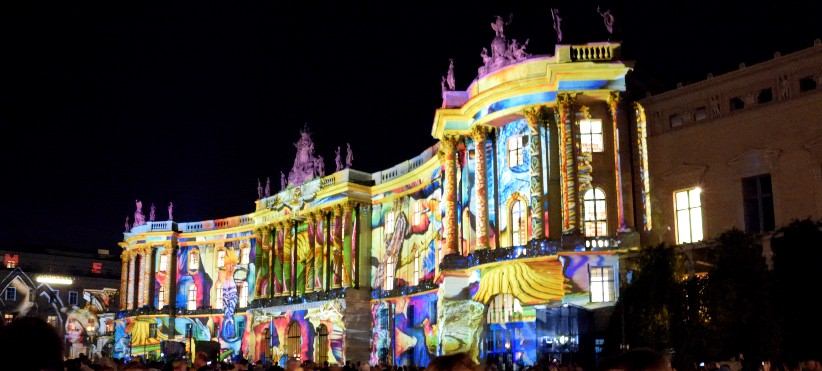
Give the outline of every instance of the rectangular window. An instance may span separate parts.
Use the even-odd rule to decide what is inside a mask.
[[[773,92],[772,88],[767,88],[761,89],[757,96],[757,103],[759,104],[771,102],[773,99]]]
[[[703,106],[695,109],[694,114],[694,120],[697,121],[701,121],[707,119],[708,115],[707,114],[707,110],[705,106]]]
[[[217,251],[216,260],[217,268],[223,268],[225,263],[226,250],[219,250]]]
[[[159,260],[159,271],[162,272],[168,272],[169,255],[163,254],[161,254]]]
[[[392,290],[394,287],[394,282],[395,268],[396,264],[393,256],[389,256],[386,262],[385,269],[386,270],[385,275],[384,290]]]
[[[14,315],[9,313],[5,313],[7,314],[4,314],[4,322],[6,325],[10,324],[13,320],[14,319]]]
[[[424,211],[423,205],[423,201],[421,200],[414,200],[413,203],[413,219],[412,221],[414,226],[420,225],[422,223]]]
[[[583,152],[591,153],[596,152],[604,152],[604,143],[602,125],[602,121],[599,119],[585,119],[579,121],[581,148]]]
[[[17,267],[19,263],[19,255],[17,254],[4,254],[3,263],[6,269],[13,269]]]
[[[702,206],[701,208],[701,190],[698,186],[694,188],[678,191],[674,193],[676,228],[676,235],[678,244],[697,242],[703,240]]]
[[[684,123],[684,116],[680,114],[675,114],[670,116],[669,117],[669,123],[671,128],[676,128],[681,127]]]
[[[805,92],[809,91],[814,90],[817,88],[817,83],[814,77],[812,76],[806,76],[808,77],[801,78],[799,81],[799,91],[801,92]]]
[[[248,265],[250,260],[250,248],[246,245],[242,245],[244,246],[240,248],[240,256],[241,254],[240,260],[240,264],[244,265]]]
[[[595,303],[606,302],[611,302],[615,300],[614,294],[615,290],[614,286],[614,272],[612,266],[601,266],[595,267],[589,267],[590,281],[589,289],[590,289],[591,302]]]
[[[507,144],[508,148],[508,164],[509,168],[511,168],[522,165],[524,162],[524,153],[525,147],[528,142],[528,135],[519,135],[510,137]]]
[[[156,323],[153,323],[149,324],[149,338],[153,338],[151,339],[157,338],[157,325]]]
[[[394,213],[391,211],[389,211],[385,213],[384,220],[384,231],[386,235],[393,233],[394,227]]]
[[[196,286],[192,285],[188,287],[187,298],[187,309],[190,310],[196,310],[197,308],[197,293]]]
[[[70,305],[78,305],[79,300],[77,291],[69,291],[68,296],[68,301]]]
[[[47,318],[47,323],[52,326],[56,328],[58,325],[57,316],[55,315],[48,315]]]
[[[744,208],[745,226],[746,231],[752,233],[760,233],[774,230],[775,219],[774,217],[773,196],[771,178],[770,174],[762,175],[744,178],[742,180],[743,204]]]
[[[197,271],[199,268],[199,252],[195,250],[196,251],[191,251],[189,254],[188,269],[191,271]]]
[[[248,285],[244,282],[242,282],[238,284],[239,297],[239,308],[243,308],[247,307],[248,303]]]
[[[743,99],[739,97],[734,97],[729,100],[729,103],[730,111],[734,111],[743,109],[745,107],[745,103]]]
[[[15,301],[16,299],[16,288],[12,287],[8,287],[5,292],[5,300]]]

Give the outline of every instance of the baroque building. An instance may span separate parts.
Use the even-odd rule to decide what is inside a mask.
[[[620,291],[620,254],[638,248],[643,219],[633,213],[634,195],[643,193],[629,165],[638,152],[624,103],[620,100],[629,66],[619,60],[619,43],[556,45],[554,55],[530,56],[514,41],[506,40],[500,20],[496,23],[491,56],[484,52],[480,75],[463,91],[455,90],[452,69],[443,81],[443,106],[436,111],[431,133],[439,142],[412,159],[380,172],[366,173],[346,167],[324,177],[306,132],[299,141],[296,164],[279,194],[261,194],[252,212],[231,218],[180,223],[174,221],[144,222],[140,209],[123,240],[121,296],[116,332],[118,356],[160,353],[162,341],[182,341],[192,352],[205,341],[217,342],[224,354],[240,354],[252,360],[281,360],[286,357],[333,363],[348,361],[424,366],[435,356],[468,351],[476,360],[532,365],[540,357],[592,359],[602,343],[603,327]]]

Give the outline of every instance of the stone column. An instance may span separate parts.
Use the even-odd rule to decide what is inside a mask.
[[[152,298],[150,297],[152,282],[152,275],[151,262],[152,256],[151,252],[153,248],[149,247],[144,247],[142,254],[143,258],[141,259],[143,275],[143,290],[142,294],[143,298],[143,305],[150,305],[152,302]]]
[[[129,256],[126,250],[121,255],[121,277],[120,292],[119,296],[120,298],[119,302],[120,302],[119,306],[121,310],[127,309],[126,304],[127,306],[127,292],[129,265]]]
[[[476,187],[477,206],[476,249],[485,249],[489,247],[488,225],[489,219],[487,184],[488,175],[487,177],[486,143],[488,132],[488,128],[479,126],[475,126],[472,130],[472,138],[475,144],[475,159],[476,163],[475,167]]]
[[[140,259],[139,264],[136,268],[136,275],[138,283],[137,285],[136,292],[137,299],[136,300],[136,308],[141,308],[144,304],[144,290],[145,282],[144,278],[145,274],[144,270],[145,268],[145,257],[141,248],[137,253]]]
[[[283,235],[284,237],[283,245],[284,249],[283,256],[283,289],[282,291],[284,296],[290,296],[294,285],[292,281],[292,256],[294,248],[294,243],[292,234],[294,225],[293,220],[287,220],[284,224],[284,231]]]
[[[273,255],[274,259],[274,265],[273,269],[274,273],[274,282],[273,287],[275,296],[281,296],[283,293],[283,271],[282,266],[283,262],[284,238],[284,223],[277,223],[275,226],[275,234],[273,244],[275,250]]]
[[[126,309],[133,309],[134,301],[134,280],[136,276],[135,268],[136,264],[136,256],[137,255],[130,251],[128,253],[129,264],[128,271],[128,278],[126,294],[127,295],[126,302]]]
[[[342,283],[343,287],[348,287],[352,286],[352,266],[352,232],[353,202],[347,202],[343,204],[342,227],[343,256],[342,275]]]
[[[560,170],[562,181],[562,213],[563,233],[567,233],[575,231],[578,226],[577,219],[577,181],[575,141],[573,132],[574,110],[575,95],[568,93],[562,93],[557,96],[557,103],[559,114],[559,123],[558,121],[560,148]]]
[[[314,232],[314,239],[315,243],[314,250],[314,258],[315,262],[314,267],[314,285],[315,291],[322,291],[324,288],[324,284],[323,273],[325,269],[325,250],[324,246],[327,241],[325,241],[325,228],[327,227],[325,221],[324,212],[322,211],[311,216],[314,220],[315,229]],[[325,243],[320,243],[319,241],[323,241]]]
[[[343,257],[342,246],[342,225],[341,221],[342,209],[341,205],[336,205],[333,210],[332,225],[332,288],[338,288],[342,286],[342,261]]]
[[[309,213],[306,220],[308,231],[307,229],[309,247],[306,256],[304,272],[305,270],[305,293],[314,292],[314,266],[316,258],[314,254],[316,241],[315,242],[316,228],[316,222],[313,213]]]
[[[533,107],[523,112],[528,124],[530,136],[529,140],[530,166],[530,207],[532,239],[540,240],[545,238],[543,202],[543,181],[542,148],[540,130],[543,118],[541,107]]]
[[[446,207],[444,224],[445,232],[445,245],[443,250],[443,256],[454,254],[459,254],[459,246],[457,224],[457,179],[456,148],[458,137],[446,136],[440,143],[440,150],[438,154],[445,167],[444,202]]]
[[[618,107],[620,98],[620,92],[616,91],[612,91],[610,94],[608,103],[611,116],[613,139],[613,149],[615,176],[616,205],[617,217],[617,231],[621,231],[626,229],[624,210],[623,192],[621,170],[621,161],[619,147],[618,111]]]

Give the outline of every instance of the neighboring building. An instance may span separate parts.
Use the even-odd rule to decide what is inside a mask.
[[[436,111],[432,134],[439,142],[418,156],[389,169],[370,174],[343,167],[338,156],[336,172],[325,177],[308,133],[302,133],[285,190],[270,196],[260,188],[255,210],[247,215],[198,222],[144,221],[140,203],[123,242],[120,312],[116,323],[117,355],[160,354],[163,340],[182,341],[194,352],[198,341],[218,341],[220,348],[253,360],[292,357],[339,364],[346,360],[425,366],[435,355],[466,351],[479,360],[532,365],[542,356],[590,361],[602,343],[603,327],[620,291],[620,253],[640,247],[633,206],[630,127],[620,95],[629,68],[618,59],[619,44],[557,45],[553,56],[530,56],[503,36],[501,19],[495,25],[497,35],[479,75],[465,91],[454,91],[452,70],[444,81],[443,108]],[[392,138],[373,145],[389,150]]]
[[[647,130],[647,162],[651,176],[649,199],[653,200],[652,227],[648,242],[666,242],[670,244],[685,244],[713,238],[732,228],[765,235],[795,219],[822,217],[822,83],[822,44],[817,40],[812,47],[748,67],[741,65],[738,70],[641,100],[635,107],[640,131]]]
[[[80,353],[91,354],[89,345],[95,343],[93,352],[98,355],[112,348],[114,325],[114,313],[117,309],[117,288],[119,284],[120,268],[116,256],[109,255],[108,250],[99,250],[98,254],[86,254],[55,250],[0,250],[0,254],[3,258],[0,276],[0,308],[5,324],[17,317],[27,316],[38,317],[53,325],[65,340],[65,355],[70,358],[77,357]]]

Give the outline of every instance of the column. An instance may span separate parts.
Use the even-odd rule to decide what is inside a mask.
[[[314,267],[314,285],[315,291],[322,291],[324,288],[324,284],[323,273],[325,269],[325,256],[324,252],[325,238],[325,231],[326,225],[323,211],[320,212],[310,216],[315,219],[314,220],[315,231],[313,231],[315,244],[314,247],[314,258],[315,262]]]
[[[530,238],[540,240],[545,238],[543,202],[543,169],[541,157],[542,151],[540,128],[542,125],[542,107],[532,107],[523,112],[529,127],[530,181],[530,209],[532,236]]]
[[[150,293],[150,289],[152,281],[151,276],[152,276],[151,261],[152,256],[151,252],[152,248],[150,247],[144,247],[142,254],[141,262],[143,275],[142,284],[142,294],[143,300],[141,306],[149,305],[151,302]]]
[[[332,288],[338,288],[342,286],[342,274],[341,270],[342,266],[342,225],[341,220],[342,208],[340,205],[336,205],[333,210],[332,227]]]
[[[130,252],[128,253],[129,259],[128,275],[127,292],[126,304],[126,309],[133,309],[134,299],[134,279],[136,275],[135,272],[135,265],[136,255]]]
[[[283,274],[283,288],[282,292],[283,296],[289,296],[293,287],[292,276],[292,258],[294,243],[292,232],[295,223],[291,220],[287,220],[284,224],[283,229],[284,229],[283,237],[284,235],[282,268]]]
[[[445,231],[445,245],[443,249],[443,256],[459,253],[459,246],[457,224],[457,212],[456,207],[457,187],[456,150],[457,138],[452,136],[446,136],[440,143],[440,151],[438,154],[445,167],[444,201],[446,209],[444,225]]]
[[[548,132],[548,143],[542,144],[547,147],[548,159],[547,174],[542,175],[548,178],[548,193],[546,196],[548,208],[547,213],[547,225],[548,237],[558,241],[561,237],[563,229],[563,199],[561,170],[560,163],[560,158],[559,121],[559,113],[557,109],[553,109],[548,116],[551,121],[545,128]]]
[[[316,223],[315,218],[313,213],[309,213],[307,217],[308,239],[309,247],[306,255],[305,270],[305,293],[314,292],[314,266],[316,258],[314,254],[315,250]]]
[[[617,231],[621,231],[626,229],[624,213],[624,209],[623,192],[621,170],[621,161],[619,147],[618,111],[618,107],[620,98],[620,92],[616,91],[612,91],[609,96],[608,104],[611,116],[613,137],[613,143],[615,179],[617,222]]]
[[[361,211],[364,206],[362,205],[354,205],[352,224],[351,241],[352,271],[352,284],[355,288],[359,288],[360,278],[359,279],[360,267],[359,244],[360,228],[360,221]]]
[[[488,230],[489,212],[488,208],[487,177],[486,143],[488,132],[488,128],[479,126],[475,126],[472,130],[472,138],[475,144],[475,159],[476,163],[475,168],[476,189],[477,211],[477,221],[476,234],[477,244],[476,249],[485,249],[489,247]]]
[[[576,211],[577,207],[576,165],[576,155],[572,128],[574,119],[573,115],[573,106],[575,99],[574,95],[567,93],[562,93],[557,96],[557,104],[559,112],[559,119],[558,126],[559,130],[560,158],[560,172],[562,180],[562,213],[563,233],[573,232],[578,226],[577,220],[578,216]]]
[[[143,295],[144,291],[143,289],[145,284],[144,275],[145,259],[144,255],[140,249],[137,253],[139,257],[139,264],[136,268],[136,278],[138,282],[136,289],[136,308],[141,308],[144,304],[144,297]]]
[[[126,306],[127,302],[127,290],[129,266],[129,257],[127,251],[123,251],[121,255],[121,280],[119,296],[119,306],[122,311],[128,308]]]
[[[352,286],[352,266],[352,221],[353,215],[352,211],[354,206],[352,202],[346,202],[343,206],[342,226],[343,250],[342,281],[343,287],[348,287]]]
[[[274,249],[273,272],[274,278],[273,291],[275,296],[281,296],[283,291],[282,286],[282,270],[283,248],[284,240],[283,227],[283,223],[277,223],[275,226],[273,245]]]

